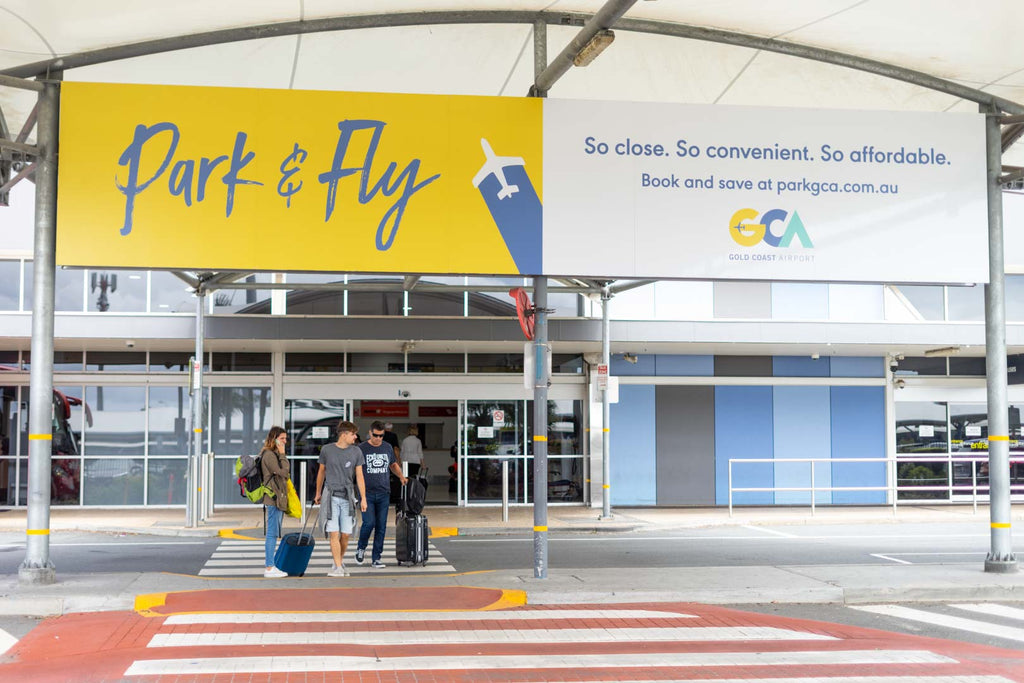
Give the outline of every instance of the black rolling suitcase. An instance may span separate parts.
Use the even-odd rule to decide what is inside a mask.
[[[310,514],[307,513],[305,522],[301,532],[288,533],[283,536],[275,554],[274,565],[280,570],[291,576],[303,576],[307,569],[315,546],[315,541],[311,533],[305,533],[306,524],[309,520]]]
[[[428,538],[430,533],[427,516],[422,515],[424,491],[422,484],[414,477],[402,488],[401,505],[396,515],[396,558],[400,566],[425,565],[429,558]],[[418,491],[414,488],[410,495],[409,488],[418,487]]]

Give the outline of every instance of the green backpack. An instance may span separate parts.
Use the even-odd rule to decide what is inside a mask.
[[[240,489],[241,496],[248,499],[253,503],[261,504],[265,496],[275,497],[274,492],[263,484],[262,469],[258,458],[248,455],[242,455],[235,461],[234,470]]]

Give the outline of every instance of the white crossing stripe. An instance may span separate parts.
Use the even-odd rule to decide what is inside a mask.
[[[245,541],[225,539],[218,547],[200,570],[199,576],[261,576],[264,568],[264,544],[263,540]],[[457,570],[445,559],[433,544],[428,544],[429,558],[425,565],[399,566],[395,557],[395,539],[385,538],[382,560],[386,566],[383,570],[372,568],[370,558],[372,548],[367,548],[365,563],[361,564],[355,562],[356,543],[350,542],[343,559],[350,575],[375,574],[391,574],[415,572],[420,573],[452,573]],[[333,565],[329,544],[321,540],[314,548],[306,575],[311,577],[326,574]]]
[[[0,655],[3,654],[17,643],[19,639],[0,628]]]
[[[308,613],[303,612],[273,613],[272,618],[273,623],[313,623],[372,622],[393,621],[402,622],[495,621],[506,623],[542,620],[593,619],[693,619],[700,618],[695,615],[653,610],[614,609],[560,610],[537,609],[516,611],[478,611],[380,612],[330,612]],[[201,613],[170,615],[165,620],[165,625],[222,624],[267,624],[268,613]]]
[[[510,631],[497,629],[454,631],[400,631],[361,633],[329,631],[308,632],[216,633],[190,633],[156,634],[146,647],[234,646],[247,645],[269,646],[280,645],[335,645],[344,644],[367,645],[413,645],[437,643],[509,644],[518,643],[641,642],[670,641],[688,642],[767,640],[779,641],[800,640],[837,640],[828,636],[768,627],[747,627],[606,628],[560,629],[553,633],[547,629]]]
[[[927,623],[933,625],[1016,641],[1024,642],[1024,629],[1011,627],[933,612],[894,605],[851,606],[852,609],[908,620]]]
[[[959,609],[994,616],[1024,621],[1024,609],[1016,608],[998,604],[962,604],[956,603],[949,606]]]
[[[137,660],[126,671],[125,676],[136,676],[367,671],[407,672],[412,671],[448,670],[582,668],[677,667],[774,666],[827,665],[944,664],[957,663],[953,659],[927,651],[913,650],[863,650],[775,652],[707,652],[693,653],[657,652],[642,653],[586,654],[463,656],[386,657],[330,656],[282,656]]]

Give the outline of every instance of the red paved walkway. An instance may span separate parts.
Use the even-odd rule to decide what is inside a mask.
[[[485,589],[456,588],[390,589],[359,588],[314,590],[196,591],[140,600],[146,611],[66,615],[42,623],[0,660],[0,681],[43,683],[129,681],[160,683],[195,681],[285,683],[319,681],[558,681],[828,679],[851,683],[877,677],[913,677],[914,683],[970,676],[985,683],[1024,682],[1024,653],[982,646],[694,604],[674,603],[498,607],[514,603],[516,595]]]

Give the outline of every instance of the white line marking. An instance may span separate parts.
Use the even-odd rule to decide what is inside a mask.
[[[873,606],[851,606],[852,609],[913,621],[991,636],[1009,640],[1024,642],[1024,629],[1011,627],[909,608],[897,605],[875,605]]]
[[[346,568],[352,576],[359,575],[376,575],[391,576],[404,573],[454,573],[458,571],[450,564],[436,564],[429,562],[424,566],[399,566],[393,562],[384,569],[374,569],[368,565],[364,567],[351,567],[346,564]],[[198,576],[236,576],[252,578],[262,578],[262,562],[254,565],[204,568],[199,571]],[[315,568],[306,572],[305,578],[327,578],[323,567]],[[343,581],[344,577],[331,577]]]
[[[907,565],[911,565],[912,563],[908,561],[896,559],[896,558],[885,555],[878,553],[871,553],[870,556],[897,563]]]
[[[2,629],[0,629],[0,656],[6,652],[18,642],[19,639]]]
[[[969,675],[961,676],[941,675],[937,676],[885,676],[871,677],[857,676],[798,678],[785,677],[781,678],[759,679],[757,683],[1014,683],[1004,677],[992,675]],[[630,683],[751,683],[751,679],[717,679],[687,679],[683,681],[679,679],[634,680]],[[575,683],[607,683],[603,681],[587,681],[583,680]],[[529,680],[522,683],[531,683]]]
[[[316,656],[303,657],[290,654],[284,656],[166,659],[135,661],[124,673],[128,676],[314,672],[369,671],[402,672],[440,670],[583,668],[765,666],[883,664],[949,664],[957,661],[928,651],[914,650],[884,650],[690,653],[658,652],[654,648],[644,653],[582,655],[566,654],[544,655],[448,656],[398,657]]]
[[[1018,620],[1024,620],[1024,609],[1017,608],[996,604],[952,604],[949,606],[959,609],[995,616]]]
[[[273,623],[378,622],[394,621],[401,622],[494,621],[510,622],[561,619],[655,619],[700,618],[695,615],[667,611],[649,610],[609,609],[580,610],[576,609],[555,610],[538,609],[534,610],[510,611],[499,610],[481,611],[379,612],[298,612],[272,613]],[[268,613],[201,613],[168,616],[165,621],[167,625],[268,623]]]
[[[927,552],[901,552],[891,553],[892,555],[909,556],[934,556],[957,555],[971,555],[975,556],[980,555],[985,555],[986,551],[950,551],[946,552],[938,551],[929,551]]]
[[[80,547],[103,546],[121,547],[128,546],[156,546],[185,545],[205,545],[205,542],[182,542],[178,541],[160,542],[129,542],[111,541],[102,543],[97,542],[69,543],[50,543],[48,547]],[[0,544],[1,548],[26,548],[25,543],[19,544]]]
[[[800,538],[796,535],[787,533],[771,529],[761,527],[757,527],[749,525],[743,525],[741,527],[749,530],[772,534],[786,538]]]
[[[630,542],[661,541],[747,541],[751,540],[770,541],[777,541],[780,537],[763,535],[703,536],[609,536],[596,539],[592,536],[576,537],[552,536],[548,538],[550,542]],[[937,539],[942,540],[959,538],[986,541],[989,535],[984,534],[935,534],[910,536],[895,534],[893,535],[823,535],[803,536],[797,535],[787,536],[785,540],[802,541],[830,541],[835,542],[847,540],[879,540],[884,539],[904,541]],[[473,538],[456,536],[449,538],[447,542],[458,543],[501,543],[505,542],[532,543],[533,539],[528,537],[518,538]]]
[[[265,646],[284,645],[415,645],[444,643],[479,644],[550,643],[554,640],[560,643],[605,642],[648,642],[665,641],[688,642],[729,641],[774,641],[837,640],[833,637],[768,627],[680,627],[658,628],[559,628],[553,637],[549,629],[523,630],[488,629],[460,631],[434,630],[374,632],[366,633],[330,631],[285,632],[183,633],[155,634],[147,647],[239,646],[252,645]]]

